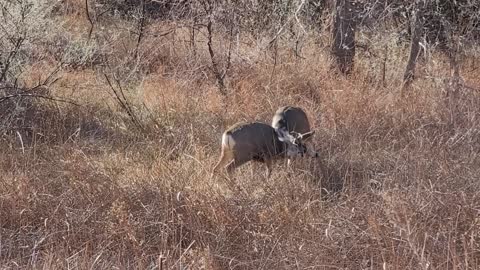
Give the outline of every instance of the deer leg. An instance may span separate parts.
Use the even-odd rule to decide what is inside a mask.
[[[225,167],[225,169],[227,173],[229,178],[231,178],[233,176],[233,172],[236,167],[236,165],[235,160],[231,160]]]
[[[267,168],[266,175],[266,179],[270,179],[269,178],[271,174],[272,168],[272,161],[268,159],[264,159],[266,160],[264,162]]]
[[[226,159],[225,153],[223,149],[222,149],[219,160],[218,161],[214,167],[211,174],[212,178],[214,174],[216,171],[217,173],[218,168],[224,164]]]

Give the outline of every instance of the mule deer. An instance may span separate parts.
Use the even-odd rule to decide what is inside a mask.
[[[299,134],[305,134],[312,133],[310,124],[307,116],[303,109],[298,107],[288,106],[283,106],[278,109],[273,117],[272,122],[272,126],[280,136],[285,136],[288,134],[292,135],[295,137],[299,136]],[[318,153],[316,151],[309,149],[309,155],[314,157],[318,157]],[[290,157],[287,162],[290,164]]]
[[[270,177],[272,161],[286,156],[291,157],[300,155],[302,156],[308,151],[302,141],[308,139],[313,133],[299,134],[295,136],[286,133],[280,134],[275,131],[275,129],[267,124],[256,122],[251,123],[238,123],[232,126],[225,131],[222,136],[221,153],[220,158],[213,170],[215,173],[219,167],[224,166],[230,177],[235,168],[249,161],[255,161],[264,163],[267,168],[267,178]]]
[[[281,129],[285,130],[289,132],[296,132],[301,134],[306,133],[311,131],[310,123],[306,114],[303,109],[298,107],[288,106],[285,106],[278,108],[273,117],[272,122],[272,127],[277,130],[281,130]]]

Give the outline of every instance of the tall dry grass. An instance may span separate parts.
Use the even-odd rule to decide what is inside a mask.
[[[29,99],[16,114],[27,126],[18,123],[2,135],[0,153],[0,264],[2,269],[93,269],[478,269],[480,258],[480,188],[479,131],[480,93],[474,89],[480,86],[475,70],[465,63],[462,73],[469,88],[446,98],[444,78],[448,72],[446,61],[437,55],[423,64],[413,90],[400,95],[401,78],[406,56],[404,47],[395,47],[394,39],[383,39],[390,46],[386,66],[386,80],[382,81],[381,59],[359,53],[352,77],[344,78],[329,70],[328,51],[318,43],[317,37],[308,37],[301,58],[296,57],[288,44],[281,44],[276,55],[259,49],[262,44],[242,44],[232,59],[232,69],[228,75],[229,96],[225,98],[220,95],[208,67],[210,63],[204,41],[199,38],[195,56],[180,29],[174,37],[159,38],[147,35],[140,48],[138,63],[128,63],[128,54],[135,46],[133,39],[118,26],[115,43],[108,45],[110,69],[98,68],[93,63],[81,68],[70,66],[59,73],[60,80],[49,88],[53,94],[74,99],[81,107]],[[219,154],[221,132],[229,125],[239,121],[269,121],[277,107],[288,104],[304,107],[317,131],[312,143],[321,153],[321,160],[298,160],[293,168],[286,168],[282,162],[277,163],[271,179],[263,179],[263,167],[246,164],[236,172],[234,182],[209,174]],[[145,129],[136,128],[114,98],[103,75],[119,73],[126,93]],[[22,76],[26,86],[47,75],[56,62],[32,63]],[[86,32],[70,30],[81,44]],[[154,32],[170,26],[158,24],[148,30]],[[382,56],[384,43],[371,48]],[[0,106],[18,108],[18,104],[3,102]],[[224,43],[217,42],[217,49],[224,54]],[[72,18],[67,16],[65,21],[67,30]]]

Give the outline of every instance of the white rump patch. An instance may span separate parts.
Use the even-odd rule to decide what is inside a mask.
[[[222,146],[227,147],[225,148],[230,148],[230,149],[234,147],[235,143],[235,142],[230,134],[224,133],[222,137]]]

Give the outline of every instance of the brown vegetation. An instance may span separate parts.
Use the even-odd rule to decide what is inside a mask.
[[[27,39],[0,88],[0,269],[57,269],[356,269],[480,269],[480,84],[474,47],[468,49],[461,65],[464,83],[454,95],[448,95],[449,59],[433,50],[418,62],[416,80],[409,91],[401,95],[404,68],[408,59],[408,43],[397,42],[397,36],[389,32],[358,32],[358,43],[368,43],[368,50],[358,50],[354,67],[349,77],[338,76],[330,71],[328,35],[320,35],[311,29],[298,30],[301,49],[293,48],[291,39],[278,37],[273,47],[259,35],[243,34],[230,47],[230,32],[218,29],[212,33],[218,64],[225,68],[231,62],[225,81],[226,96],[218,90],[218,82],[212,69],[206,29],[198,26],[195,42],[191,40],[191,25],[182,21],[149,20],[139,44],[137,22],[91,10],[96,24],[89,39],[90,24],[84,12],[71,12],[84,7],[84,1],[67,0],[62,7],[28,25],[22,35]],[[295,105],[305,109],[316,132],[312,141],[321,156],[320,161],[305,159],[289,170],[282,162],[277,163],[270,179],[265,179],[262,168],[247,164],[238,169],[232,182],[210,174],[219,154],[221,135],[226,127],[241,120],[270,122],[275,110],[281,105]]]

